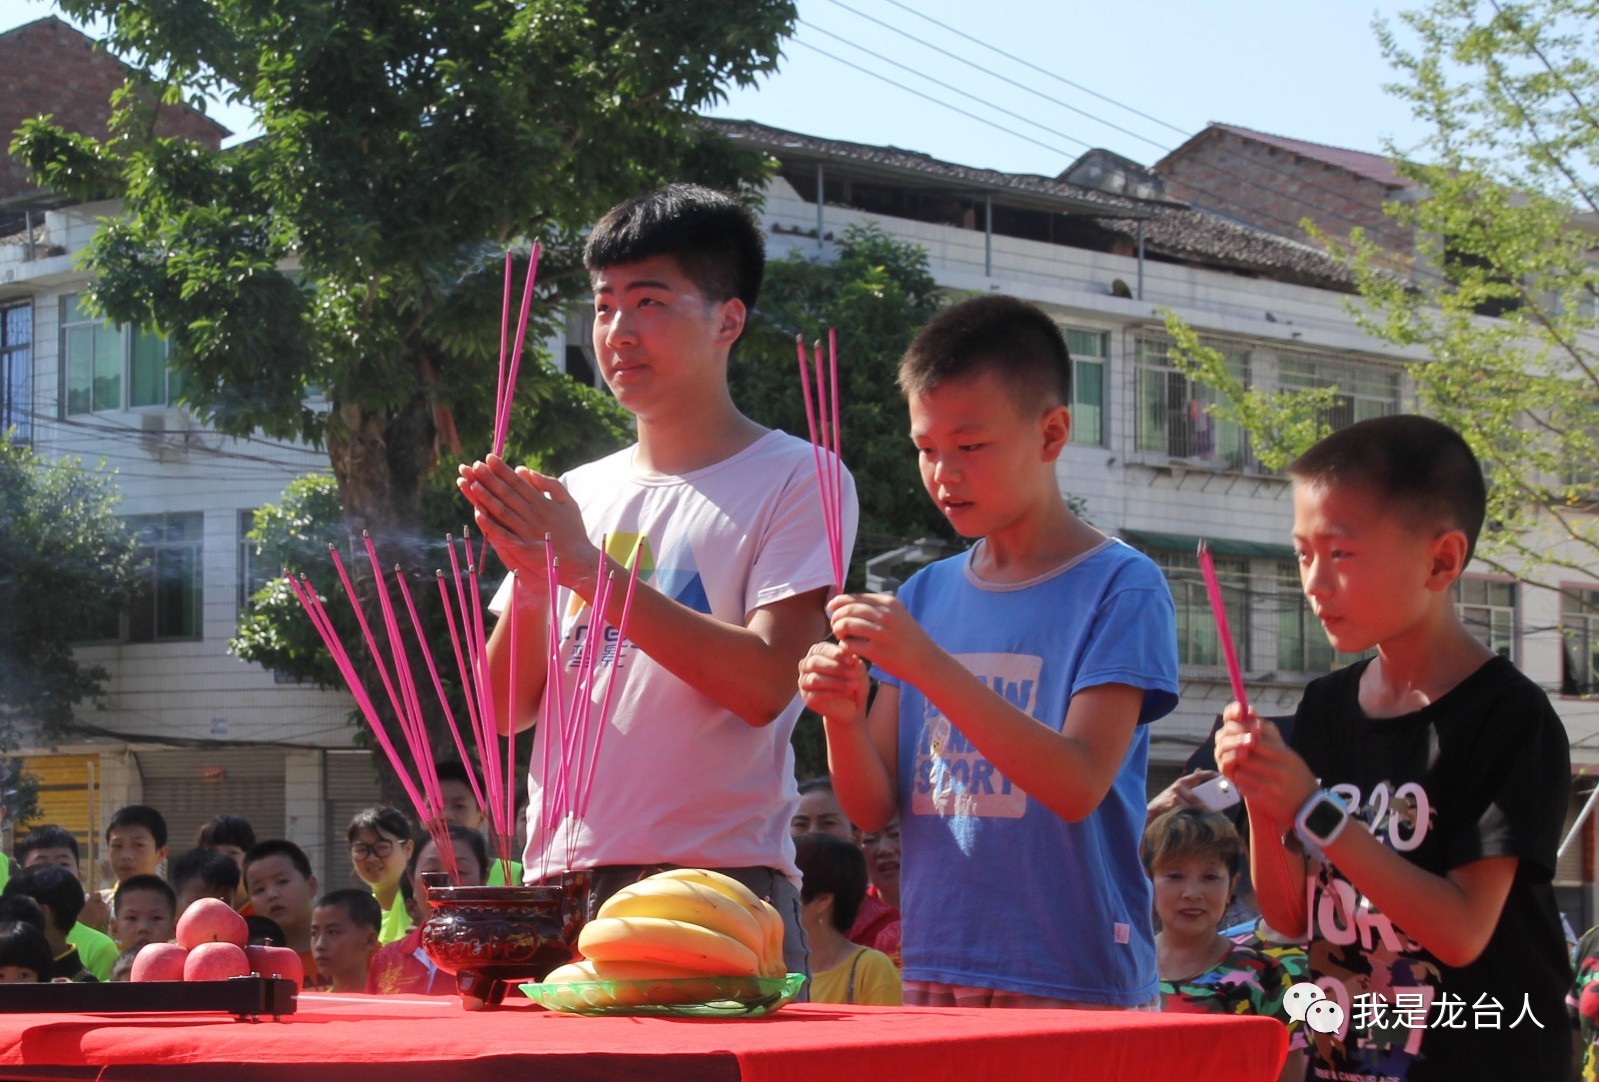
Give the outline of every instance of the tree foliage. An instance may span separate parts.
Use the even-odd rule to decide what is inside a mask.
[[[55,736],[71,725],[77,705],[102,693],[107,674],[102,666],[84,664],[75,657],[72,644],[84,637],[85,629],[103,625],[105,617],[134,593],[140,564],[135,540],[115,514],[116,490],[109,477],[84,468],[77,460],[44,461],[0,432],[0,628],[0,747],[14,746],[19,735]]]
[[[1551,586],[1568,570],[1587,577],[1599,556],[1599,421],[1599,265],[1595,265],[1599,178],[1599,9],[1573,0],[1433,0],[1421,10],[1401,15],[1402,25],[1378,24],[1379,39],[1400,80],[1391,88],[1430,126],[1423,144],[1397,156],[1399,171],[1415,185],[1385,209],[1415,241],[1414,252],[1397,252],[1357,229],[1347,238],[1321,235],[1356,271],[1360,300],[1350,306],[1354,318],[1373,337],[1403,351],[1420,410],[1460,430],[1482,460],[1489,483],[1489,523],[1480,553],[1489,563]],[[1238,386],[1215,378],[1189,351],[1190,374],[1231,396],[1229,417],[1249,429],[1256,445],[1284,462],[1317,438],[1319,405],[1295,395],[1246,402]]]

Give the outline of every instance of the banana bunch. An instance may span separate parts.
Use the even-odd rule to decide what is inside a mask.
[[[716,872],[699,869],[674,869],[654,875],[620,890],[601,906],[595,918],[584,926],[577,945],[587,962],[562,967],[545,979],[549,982],[596,980],[651,980],[711,976],[783,977],[783,922],[777,911],[736,880]]]

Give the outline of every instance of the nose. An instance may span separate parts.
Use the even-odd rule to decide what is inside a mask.
[[[604,348],[614,349],[634,343],[636,338],[631,321],[624,309],[616,308],[607,314],[596,319],[596,336]]]
[[[1319,560],[1312,556],[1307,556],[1301,562],[1300,569],[1303,589],[1308,597],[1324,597],[1331,589],[1330,561]]]
[[[960,469],[951,456],[945,455],[940,455],[933,458],[931,462],[931,476],[935,483],[942,484],[950,484],[960,481]]]

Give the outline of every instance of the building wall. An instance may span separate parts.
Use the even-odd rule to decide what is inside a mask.
[[[1408,253],[1412,248],[1409,233],[1382,212],[1383,203],[1394,196],[1387,186],[1343,169],[1223,130],[1212,129],[1181,153],[1161,163],[1157,170],[1167,184],[1167,197],[1201,206],[1282,236],[1305,238],[1299,223],[1308,218],[1330,236],[1342,238],[1358,225],[1391,250]]]

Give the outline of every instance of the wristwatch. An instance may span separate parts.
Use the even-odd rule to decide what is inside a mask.
[[[1301,841],[1322,850],[1333,843],[1346,827],[1350,818],[1348,807],[1340,797],[1328,790],[1318,790],[1310,796],[1302,806],[1295,819],[1294,829]]]

